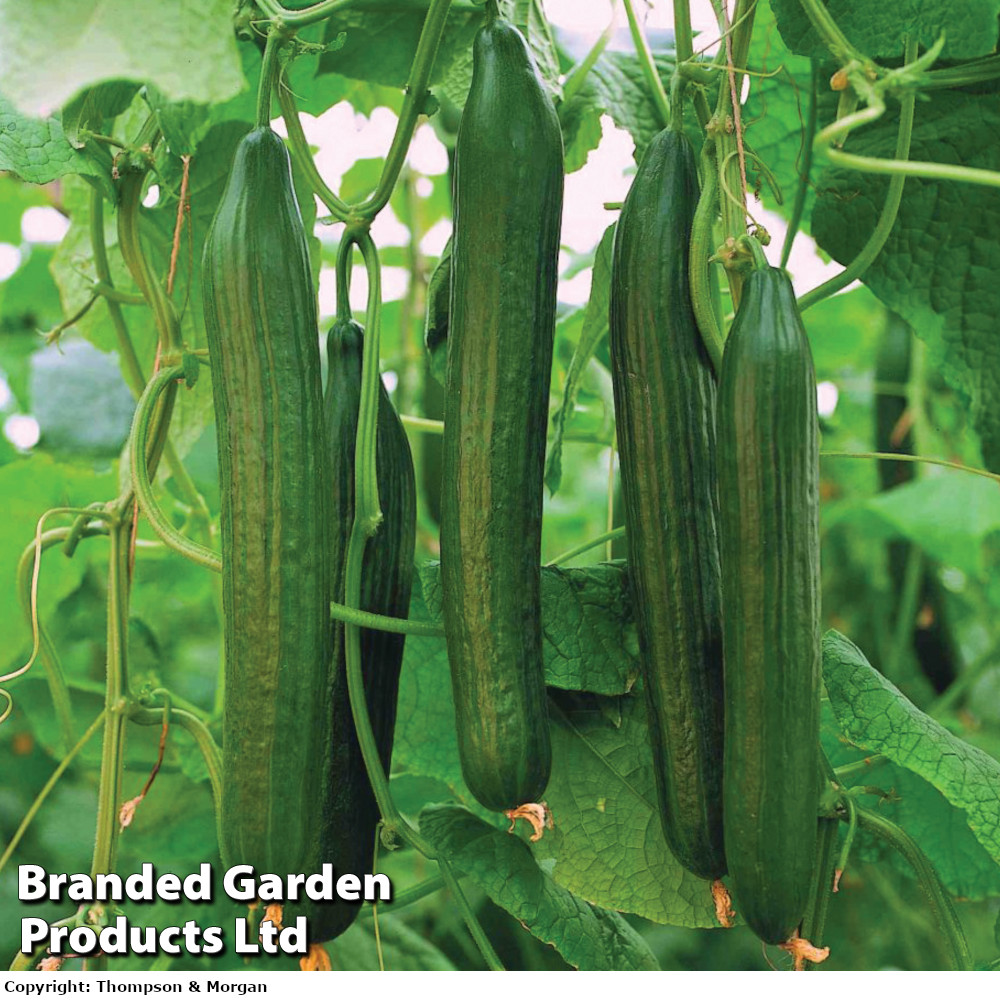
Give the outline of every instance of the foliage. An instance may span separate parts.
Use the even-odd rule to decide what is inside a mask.
[[[39,654],[28,673],[8,682],[13,714],[0,725],[0,843],[8,843],[66,752],[89,728],[96,734],[75,756],[0,870],[0,952],[13,955],[24,906],[16,900],[16,863],[39,862],[52,871],[135,870],[145,860],[182,875],[217,857],[210,745],[221,738],[221,607],[217,577],[164,544],[140,515],[131,570],[131,472],[126,450],[134,407],[157,363],[186,366],[153,486],[169,525],[189,543],[214,546],[221,502],[198,261],[238,143],[252,126],[272,2],[209,2],[134,0],[125,19],[111,5],[58,0],[41,19],[34,5],[0,1],[0,263],[15,262],[0,286],[0,496],[0,619],[9,623],[0,676],[30,661],[31,542],[46,510],[103,505],[80,538],[67,539],[75,516],[49,517],[38,579]],[[1000,471],[996,349],[998,238],[997,0],[869,5],[833,0],[762,0],[733,30],[733,58],[753,72],[743,113],[748,188],[791,229],[845,266],[872,244],[892,175],[909,171],[890,230],[862,275],[864,287],[810,297],[804,317],[826,406],[821,406],[821,528],[824,626],[822,749],[839,776],[832,816],[868,806],[915,841],[954,903],[978,966],[991,962],[1000,885],[999,514],[996,482],[963,469]],[[759,946],[746,927],[720,931],[708,886],[673,860],[660,829],[627,568],[587,542],[606,531],[614,426],[606,326],[613,228],[563,268],[562,280],[590,271],[589,302],[559,305],[550,413],[542,562],[542,617],[554,770],[545,796],[556,825],[536,843],[479,807],[462,781],[444,639],[427,633],[407,637],[389,792],[404,835],[378,858],[398,893],[436,876],[435,855],[461,879],[408,904],[370,909],[328,949],[335,968],[484,968],[477,927],[507,967],[533,969],[762,968]],[[375,252],[354,220],[349,234],[370,267],[405,268],[406,288],[381,307],[381,338],[367,341],[394,379],[393,403],[407,419],[419,482],[417,574],[410,619],[441,623],[438,547],[439,409],[422,352],[425,287],[436,259],[422,248],[426,233],[450,220],[449,178],[402,163],[415,123],[428,120],[448,147],[471,80],[471,43],[484,12],[474,0],[341,0],[328,19],[305,25],[281,55],[283,113],[291,102],[311,136],[349,115],[396,115],[404,148],[357,159],[341,178],[318,176],[305,136],[285,124],[321,302],[352,206],[384,195],[406,238]],[[525,33],[560,116],[567,172],[584,171],[607,126],[625,132],[638,158],[661,126],[675,71],[685,74],[684,129],[705,152],[701,168],[724,181],[700,264],[723,289],[712,308],[724,329],[741,280],[727,256],[746,234],[730,82],[710,55],[679,58],[672,39],[655,38],[648,61],[624,33],[584,55],[547,22],[541,0],[508,0],[502,9]],[[864,827],[855,833],[826,927],[830,969],[935,968],[947,961],[911,863]],[[877,392],[905,393],[917,458],[947,459],[960,469],[921,465],[914,482],[879,493],[873,408]],[[873,371],[887,306],[905,317],[917,338],[907,386],[877,385]],[[915,646],[931,614],[941,614],[957,651],[955,678],[942,692],[922,670]],[[226,902],[128,907],[130,919],[149,925],[229,923],[243,911]],[[944,598],[936,612],[892,573],[890,545],[907,542],[912,580],[931,572]],[[157,759],[166,690],[173,715],[158,776],[125,829],[118,831],[117,808],[140,793]],[[445,7],[436,58],[414,91],[426,24]],[[62,218],[58,244],[29,238],[31,214],[51,208]],[[243,969],[233,954],[173,959],[173,969]],[[124,684],[132,720],[102,718],[110,680]],[[905,164],[895,163],[908,99],[917,94]],[[41,439],[26,448],[10,418],[34,417]],[[905,37],[924,55],[944,36],[936,63],[912,68]],[[71,915],[68,907],[48,903],[29,912],[55,921]],[[872,112],[833,137],[837,116]],[[134,955],[111,968],[150,968],[151,959]],[[107,790],[116,766],[124,775],[119,802]],[[98,734],[120,734],[114,762]],[[261,960],[254,968],[294,968],[293,959]],[[847,91],[828,88],[843,70]],[[717,104],[723,125],[704,118]]]

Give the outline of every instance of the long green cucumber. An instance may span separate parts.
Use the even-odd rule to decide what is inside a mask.
[[[310,870],[316,856],[319,800],[329,740],[330,698],[326,672],[331,653],[329,529],[330,484],[326,462],[316,460],[324,439],[316,306],[305,232],[293,189],[289,158],[282,140],[268,128],[257,128],[242,140],[205,245],[202,271],[205,318],[212,373],[220,467],[225,659],[221,849],[225,865],[251,864],[260,872],[292,873]]]
[[[522,35],[493,12],[475,39],[472,83],[459,130],[456,151],[455,220],[445,414],[441,549],[444,620],[453,686],[460,757],[466,783],[477,799],[489,809],[506,811],[541,799],[550,774],[551,758],[543,666],[540,609],[540,563],[543,474],[555,318],[557,267],[563,186],[562,142],[557,116]]]
[[[368,541],[363,560],[361,609],[398,618],[408,617],[413,573],[416,507],[414,467],[407,435],[384,387],[380,382],[376,446],[377,483],[383,518],[375,535]],[[333,708],[331,767],[327,782],[320,860],[333,864],[335,872],[361,875],[371,871],[379,811],[366,771],[351,713],[347,682],[343,624],[335,622],[332,668]],[[343,569],[354,515],[355,449],[361,393],[363,330],[351,319],[337,319],[327,335],[328,377],[324,400],[324,415],[332,476],[331,561],[337,582],[334,600],[343,602]],[[361,634],[361,661],[368,712],[383,768],[390,772],[399,679],[406,636],[364,628]],[[347,929],[359,913],[359,905],[339,902],[318,905],[310,921],[310,939],[328,942]]]
[[[722,824],[723,673],[715,463],[715,378],[692,309],[689,285],[688,249],[698,192],[695,158],[685,135],[667,128],[656,136],[646,150],[622,210],[615,237],[610,304],[610,345],[631,586],[633,591],[661,824],[671,850],[683,867],[704,878],[716,879],[726,872]]]
[[[726,857],[739,912],[764,942],[783,943],[797,930],[807,905],[815,853],[819,789],[820,619],[820,566],[818,528],[818,429],[815,375],[809,346],[789,279],[781,269],[763,268],[749,274],[723,357],[717,408],[717,441],[725,669],[724,826]]]

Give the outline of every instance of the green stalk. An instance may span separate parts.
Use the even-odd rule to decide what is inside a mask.
[[[927,710],[927,714],[933,717],[939,717],[953,707],[972,686],[995,667],[997,657],[1000,653],[1000,645],[994,645],[985,653],[980,656],[962,672],[960,676],[933,702]]]
[[[618,527],[601,534],[562,553],[546,564],[548,566],[558,566],[570,561],[576,557],[604,544],[624,536],[626,532],[626,527]]]
[[[129,700],[127,663],[128,659],[129,549],[131,534],[131,518],[123,517],[111,526],[108,584],[107,666],[103,748],[99,784],[95,845],[90,876],[114,872],[116,867],[119,830],[119,809],[121,797]],[[103,971],[107,965],[106,955],[92,959],[91,969]]]
[[[146,304],[146,298],[125,295],[114,288],[105,244],[103,196],[94,188],[90,201],[90,237],[100,293],[107,299],[107,307],[115,332],[124,378],[137,401],[146,386],[146,379],[121,308],[121,304]],[[176,452],[172,443],[167,439],[164,447],[163,456],[181,495],[201,523],[206,542],[210,545],[213,535],[212,522],[208,507]],[[221,617],[221,592],[215,595],[217,610]]]
[[[914,840],[902,829],[884,817],[864,807],[857,806],[857,817],[860,828],[876,835],[885,841],[903,856],[912,867],[948,949],[949,957],[956,970],[970,970],[973,966],[973,960],[951,900],[933,867]]]
[[[49,530],[40,535],[25,548],[18,562],[16,577],[18,596],[27,622],[33,630],[37,627],[38,647],[62,738],[64,752],[68,752],[73,743],[74,731],[71,700],[63,669],[57,651],[40,619],[34,622],[32,593],[36,562],[48,548],[65,541],[72,529],[63,527]],[[100,533],[100,529],[95,529],[92,534]]]
[[[802,159],[792,212],[781,251],[780,266],[786,268],[795,238],[800,228],[810,178],[817,121],[819,74],[817,64],[812,62],[807,118],[801,155]]]
[[[671,106],[655,65],[652,53],[635,13],[633,0],[623,0],[631,34],[642,74],[660,119],[660,127],[665,126],[671,121]]]
[[[353,214],[370,221],[384,208],[390,198],[405,160],[416,125],[425,105],[429,80],[446,23],[451,0],[431,0],[409,75],[403,105],[396,129],[376,191],[367,201],[353,209]]]
[[[210,732],[203,722],[193,714],[183,709],[171,706],[169,710],[169,721],[179,725],[193,737],[205,762],[212,791],[217,821],[221,816],[221,810],[223,779],[221,752]],[[143,726],[161,726],[163,722],[163,708],[157,709],[140,706],[132,707],[129,716],[129,721]]]
[[[911,648],[914,627],[924,575],[924,559],[922,550],[916,545],[912,545],[909,551],[905,568],[904,581],[894,630],[890,657],[885,666],[884,674],[891,681],[898,683],[900,676],[900,667],[906,650]]]
[[[976,475],[1000,483],[1000,474],[993,473],[951,461],[916,455],[907,455],[895,453],[871,452],[847,452],[821,451],[820,455],[824,458],[848,458],[911,462],[921,463],[948,468]]]
[[[801,6],[815,29],[825,43],[836,60],[843,64],[853,60],[867,65],[871,62],[861,53],[853,47],[829,12],[822,0],[800,0]]]
[[[355,241],[364,255],[369,284],[366,317],[366,332],[362,366],[362,382],[355,455],[355,515],[345,559],[345,604],[349,609],[359,610],[361,601],[361,576],[364,552],[369,538],[375,533],[381,520],[376,475],[376,437],[379,373],[379,347],[382,309],[380,271],[377,250],[366,229],[346,233],[343,239]],[[393,802],[371,725],[364,685],[361,660],[360,627],[348,621],[344,628],[346,666],[351,709],[360,747],[375,797],[387,832],[397,833],[428,858],[435,859],[434,847],[407,823]]]
[[[148,442],[150,425],[158,411],[157,406],[160,396],[184,376],[183,366],[176,366],[162,370],[151,380],[140,398],[134,415],[128,450],[133,488],[140,507],[155,532],[167,546],[196,563],[216,572],[221,572],[221,556],[207,547],[181,534],[164,514],[155,497],[146,458],[149,450]]]
[[[445,880],[443,875],[439,875],[428,878],[415,885],[395,894],[391,904],[391,911],[400,910],[421,900],[445,887]]]
[[[256,128],[270,128],[272,95],[280,76],[281,70],[279,58],[279,51],[288,38],[288,34],[283,25],[279,22],[272,25],[268,32],[259,81],[256,114]]]
[[[292,156],[296,164],[307,180],[314,193],[320,198],[332,216],[341,221],[346,221],[350,212],[349,208],[327,185],[320,174],[306,139],[292,93],[280,80],[277,88],[279,104],[288,135]]]
[[[407,414],[401,414],[400,419],[404,426],[420,431],[423,433],[438,436],[443,435],[443,430],[444,426],[443,421]]]
[[[798,299],[799,309],[803,312],[811,306],[836,293],[864,274],[882,251],[894,226],[900,205],[906,178],[906,173],[894,173],[890,181],[886,197],[875,229],[862,249],[843,271]],[[825,147],[828,158],[845,165],[849,165],[843,158],[853,161],[856,169],[865,169],[863,165],[859,166],[857,160],[869,165],[907,161],[911,144],[916,92],[910,91],[901,98],[900,119],[894,161],[881,161],[874,158],[858,157]],[[906,62],[911,62],[916,54],[916,42],[907,42]]]
[[[0,873],[4,869],[34,818],[64,772],[101,726],[105,718],[106,710],[102,709],[97,717],[80,738],[68,751],[38,794],[21,821],[11,840],[0,857]]]
[[[816,860],[807,908],[800,929],[800,936],[807,940],[817,948],[821,947],[833,884],[833,864],[839,823],[837,819],[819,818],[816,851]],[[808,970],[815,967],[814,963],[806,962],[803,969]]]
[[[504,971],[503,965],[492,946],[478,921],[448,864],[440,860],[438,861],[442,877],[454,899],[479,950],[488,967],[492,971]]]
[[[440,638],[444,636],[444,627],[434,622],[412,619],[402,619],[386,616],[331,602],[330,607],[331,618],[361,628],[374,629],[399,634]]]

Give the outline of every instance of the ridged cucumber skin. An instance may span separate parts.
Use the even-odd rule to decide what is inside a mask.
[[[331,652],[329,613],[330,571],[328,535],[330,483],[326,463],[315,459],[324,437],[316,303],[305,232],[293,189],[289,158],[282,140],[267,127],[252,130],[239,144],[229,179],[205,243],[202,272],[205,319],[212,374],[220,468],[225,662],[221,847],[224,865],[251,864],[260,872],[292,873],[313,870],[318,840],[317,802],[329,744],[330,694],[326,675]]]
[[[671,851],[684,867],[702,878],[716,879],[726,873],[722,825],[723,679],[720,576],[715,469],[715,378],[690,303],[688,252],[693,215],[699,194],[694,154],[685,135],[668,129],[658,133],[646,150],[622,210],[615,237],[610,304],[610,346],[631,586],[635,605],[650,738],[662,828]]]
[[[541,82],[523,35],[505,21],[489,20],[475,38],[472,84],[457,137],[454,230],[445,412],[441,550],[444,619],[453,686],[460,757],[466,785],[485,808],[501,811],[541,800],[550,775],[551,756],[543,666],[540,609],[540,565],[543,476],[556,303],[557,264],[563,191],[562,138],[554,107]]]
[[[750,273],[724,352],[717,405],[717,441],[725,667],[724,823],[726,856],[739,912],[761,940],[774,945],[785,941],[796,931],[806,908],[814,862],[820,782],[818,753],[821,680],[818,437],[816,383],[810,348],[787,274],[767,267]]]
[[[375,535],[369,540],[363,557],[361,609],[398,618],[408,617],[413,574],[416,514],[415,474],[407,434],[380,380],[376,444],[376,465],[379,500],[384,517]],[[333,699],[331,766],[327,780],[320,861],[333,864],[335,872],[362,875],[371,871],[379,811],[366,771],[350,709],[343,623],[333,622],[334,650],[331,672]],[[337,583],[334,600],[343,603],[343,571],[354,514],[355,448],[359,414],[364,340],[362,328],[352,320],[337,320],[327,336],[328,378],[324,398],[324,416],[332,477],[331,562]],[[368,711],[382,765],[388,775],[391,761],[399,680],[406,636],[377,630],[361,629],[361,660]],[[361,906],[339,901],[317,905],[309,923],[311,941],[328,941],[342,934],[358,915]]]

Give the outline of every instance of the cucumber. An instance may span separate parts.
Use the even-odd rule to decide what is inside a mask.
[[[363,560],[361,610],[399,618],[408,617],[413,573],[416,507],[414,467],[407,435],[380,381],[376,446],[377,483],[383,519],[376,534],[368,541]],[[334,652],[331,669],[333,700],[331,759],[326,786],[320,861],[333,864],[335,872],[362,875],[371,871],[379,811],[368,777],[352,717],[347,682],[343,623],[333,622]],[[343,569],[354,515],[355,449],[361,393],[363,330],[352,319],[338,319],[327,334],[328,377],[324,400],[324,417],[332,478],[331,535],[331,561],[337,583],[333,599],[343,603]],[[406,636],[364,628],[361,633],[361,657],[367,706],[382,765],[388,775],[391,760],[399,679]],[[361,907],[339,901],[317,905],[310,919],[310,940],[328,941],[343,933],[356,917]]]
[[[610,302],[610,346],[630,578],[636,612],[643,682],[647,697],[648,724],[662,829],[672,852],[684,867],[702,878],[715,879],[726,873],[722,821],[723,675],[720,577],[715,468],[715,378],[694,317],[689,288],[688,253],[693,215],[699,197],[695,159],[685,135],[666,128],[651,140],[623,206],[615,237]]]
[[[739,911],[762,941],[778,945],[794,934],[806,909],[814,863],[820,776],[819,753],[820,661],[820,565],[818,527],[818,427],[815,377],[810,348],[787,274],[776,268],[763,268],[750,273],[724,352],[717,405],[717,439],[725,672],[724,830],[726,857]]]
[[[562,140],[556,113],[519,31],[492,13],[474,41],[472,86],[462,117],[456,148],[455,214],[445,410],[441,548],[443,611],[454,696],[460,760],[467,787],[486,809],[505,811],[542,799],[551,768],[540,615],[540,560],[544,454],[555,319],[557,268],[563,187]]]
[[[331,652],[329,526],[330,481],[326,462],[316,460],[325,440],[315,295],[304,228],[293,190],[289,158],[282,140],[267,127],[253,130],[239,144],[229,178],[205,244],[202,275],[207,340],[210,354],[220,468],[226,699],[223,716],[223,790],[220,820],[220,844],[224,865],[251,864],[260,872],[291,873],[313,870],[318,842],[317,801],[328,751],[331,710],[327,675]]]

